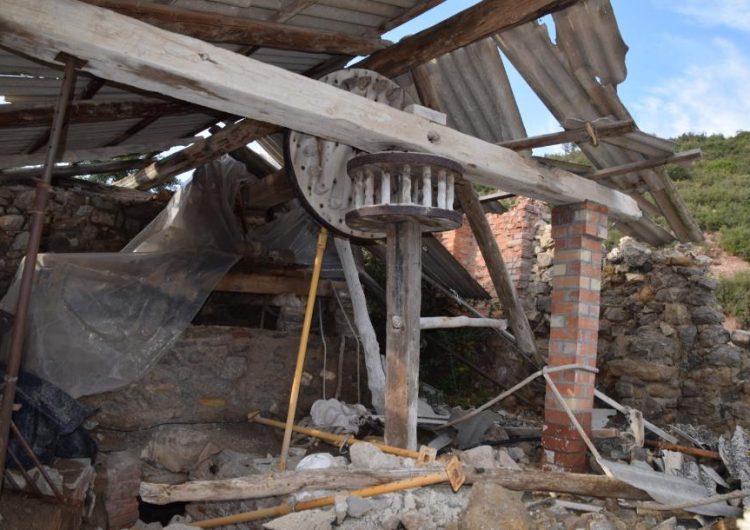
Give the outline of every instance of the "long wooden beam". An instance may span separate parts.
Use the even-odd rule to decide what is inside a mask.
[[[69,177],[82,175],[116,173],[127,170],[137,170],[143,168],[151,163],[150,159],[134,159],[128,160],[109,161],[100,163],[62,166],[56,166],[52,171],[53,178],[60,177]],[[7,180],[25,179],[38,178],[42,175],[44,168],[40,166],[0,172],[0,181]]]
[[[109,147],[64,151],[58,162],[71,163],[86,161],[107,161],[116,157],[134,154],[142,154],[166,150],[179,146],[186,146],[203,139],[199,137],[189,137],[185,138],[165,140],[160,142],[150,142],[146,144],[128,144]],[[8,155],[0,156],[0,169],[18,168],[43,164],[46,155],[41,153],[22,155]]]
[[[91,123],[131,119],[195,113],[218,114],[215,110],[208,108],[203,109],[177,101],[162,101],[133,100],[129,101],[71,101],[70,106],[70,114],[69,123]],[[45,103],[19,103],[10,105],[0,105],[0,127],[31,127],[46,126],[51,123],[54,112],[54,107]]]
[[[0,44],[43,60],[54,61],[60,50],[86,61],[85,69],[100,77],[125,83],[232,114],[250,117],[317,136],[339,141],[368,152],[394,148],[444,156],[461,164],[467,177],[474,182],[556,204],[564,204],[589,200],[606,206],[614,217],[637,219],[642,213],[632,198],[583,178],[559,170],[553,173],[514,152],[407,113],[271,65],[257,61],[193,38],[168,32],[111,11],[73,0],[4,0],[4,8],[0,13]]]
[[[600,180],[630,173],[658,167],[668,164],[684,164],[696,161],[703,157],[701,149],[693,149],[664,157],[652,158],[612,167],[593,172],[587,175],[588,178],[595,180]]]
[[[500,142],[497,144],[504,147],[517,151],[533,148],[543,147],[569,143],[589,143],[599,139],[627,134],[636,130],[635,124],[633,120],[624,120],[606,123],[599,125],[592,125],[590,129],[585,126],[583,127],[559,132]]]
[[[423,63],[500,31],[520,25],[574,4],[578,0],[484,0],[438,24],[406,38],[395,44],[373,54],[355,66],[375,70],[380,72],[389,71],[389,78],[405,73]]]
[[[174,154],[152,163],[137,173],[114,182],[115,186],[146,190],[174,176],[193,169],[210,161],[220,155],[216,153],[228,153],[246,145],[254,140],[275,132],[277,128],[273,125],[246,119],[229,126],[206,138],[201,139],[188,147]]]
[[[290,294],[304,295],[308,294],[310,281],[305,276],[289,276],[255,273],[227,273],[214,288],[215,291],[257,294]],[[318,296],[332,297],[335,288],[340,291],[346,289],[346,283],[329,280],[321,280],[318,287]]]
[[[188,10],[147,2],[137,2],[121,0],[83,0],[88,3],[107,8],[167,30],[197,38],[208,42],[228,44],[286,49],[314,53],[324,53],[348,55],[368,55],[388,46],[389,42],[378,38],[365,38],[341,33],[302,28],[278,23]]]

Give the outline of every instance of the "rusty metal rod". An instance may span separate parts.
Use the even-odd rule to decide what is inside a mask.
[[[64,502],[64,496],[51,479],[49,475],[45,470],[43,465],[34,453],[33,449],[11,418],[11,423],[10,425],[13,433],[17,438],[20,444],[33,462],[59,502]]]
[[[43,179],[37,184],[34,204],[31,213],[31,223],[30,234],[27,246],[11,334],[11,341],[7,358],[2,401],[0,405],[0,478],[4,475],[11,421],[18,376],[20,369],[33,281],[44,221],[44,215],[51,186],[52,169],[64,143],[65,119],[77,76],[75,58],[67,58],[65,65],[64,75],[54,113]],[[3,486],[0,479],[0,492]]]
[[[320,439],[338,447],[345,445],[352,445],[362,441],[351,436],[339,435],[315,429],[294,425],[291,430],[295,432]],[[376,441],[366,442],[373,445],[385,453],[393,454],[402,457],[417,459],[421,456],[420,452],[391,446]],[[281,429],[285,429],[285,423],[260,416],[258,412],[254,411],[247,415],[249,421]]]
[[[721,460],[721,456],[718,452],[697,448],[664,442],[655,440],[645,440],[644,444],[649,447],[660,449],[675,451],[698,457],[717,460]]]
[[[23,466],[21,462],[13,452],[12,450],[8,449],[7,453],[16,465],[21,473],[28,484],[40,497],[44,495],[35,480],[30,476],[28,472]],[[20,487],[19,488],[20,491],[24,491]],[[9,477],[11,475],[6,475]]]

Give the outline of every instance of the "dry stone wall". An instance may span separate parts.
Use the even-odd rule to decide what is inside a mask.
[[[45,227],[41,244],[41,252],[117,252],[136,234],[159,213],[166,203],[166,197],[132,190],[119,190],[85,181],[72,179],[60,179],[54,187],[49,199]],[[34,185],[22,182],[0,186],[0,297],[5,293],[25,252],[29,236],[31,209],[34,201],[35,189]]]

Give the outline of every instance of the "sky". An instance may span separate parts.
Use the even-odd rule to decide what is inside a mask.
[[[665,137],[673,137],[686,132],[733,134],[740,130],[750,130],[750,0],[611,0],[623,38],[630,48],[626,56],[628,76],[618,88],[619,95],[641,129]],[[560,130],[559,125],[506,59],[505,63],[529,136]],[[402,36],[416,32],[476,3],[472,0],[449,0],[384,36],[397,42]],[[543,20],[552,25],[551,16]]]

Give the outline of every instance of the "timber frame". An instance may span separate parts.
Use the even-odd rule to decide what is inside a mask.
[[[605,237],[608,219],[630,233],[654,244],[701,238],[668,179],[652,171],[668,163],[687,163],[700,157],[700,152],[673,153],[669,142],[641,133],[623,107],[575,123],[560,119],[564,131],[535,137],[526,136],[510,87],[499,87],[507,78],[499,55],[487,58],[487,48],[518,58],[506,35],[537,31],[537,19],[548,14],[570,15],[579,0],[484,0],[450,18],[392,45],[382,34],[441,2],[434,0],[414,0],[383,15],[364,12],[326,19],[328,11],[313,0],[286,0],[272,13],[254,17],[253,11],[229,12],[217,5],[216,12],[201,12],[143,1],[109,0],[3,0],[0,12],[0,46],[45,73],[64,67],[85,81],[80,90],[69,80],[57,103],[22,99],[0,107],[0,137],[40,129],[32,143],[0,153],[0,179],[31,179],[132,170],[113,186],[147,190],[229,153],[259,178],[243,191],[249,198],[248,208],[264,212],[297,198],[292,171],[284,167],[278,169],[246,147],[256,140],[273,151],[278,133],[291,129],[368,152],[409,151],[440,156],[460,166],[465,178],[456,188],[457,201],[477,241],[495,289],[503,305],[511,333],[505,332],[505,321],[440,317],[435,321],[420,320],[421,233],[417,230],[388,245],[389,264],[404,266],[403,255],[410,254],[409,284],[402,289],[386,289],[389,310],[400,295],[409,305],[410,325],[399,343],[385,347],[419,354],[419,328],[485,325],[505,334],[527,359],[538,359],[534,337],[481,203],[501,197],[525,196],[551,204],[561,244],[585,257]],[[385,377],[373,328],[367,314],[361,274],[348,241],[337,239],[335,244],[354,306],[356,328],[363,339],[373,406],[391,422],[407,416],[414,431],[399,446],[416,444],[416,398],[409,400],[408,410],[396,410],[394,396],[409,384],[413,390],[418,378],[418,355],[400,366],[389,364]],[[422,105],[403,111],[317,81],[317,77],[343,67],[356,55],[366,56],[354,65],[398,81],[416,93]],[[259,273],[226,276],[216,290],[269,294],[306,292],[307,279],[301,274],[274,275]],[[593,161],[593,167],[531,156],[531,149],[570,142],[580,145]],[[112,133],[95,144],[63,149],[87,127]],[[502,134],[492,136],[491,122],[481,131],[470,131],[460,125],[479,119],[503,121]],[[615,92],[609,84],[591,96],[591,107],[601,111],[603,99]],[[323,281],[320,295],[329,296],[344,286],[339,282]],[[7,441],[9,411],[3,409],[0,419],[0,440]],[[596,272],[584,279],[598,301],[600,280]],[[487,200],[477,196],[475,184],[499,190]],[[596,361],[595,352],[580,351],[581,363]],[[39,238],[29,242],[29,257],[38,253]],[[186,147],[163,157],[156,154],[176,145]],[[669,231],[652,220],[659,215],[668,221]],[[484,57],[471,47],[484,39]],[[528,78],[541,69],[532,64]],[[50,143],[46,157],[38,152]],[[208,128],[212,135],[195,136]],[[463,79],[470,70],[476,79]]]

